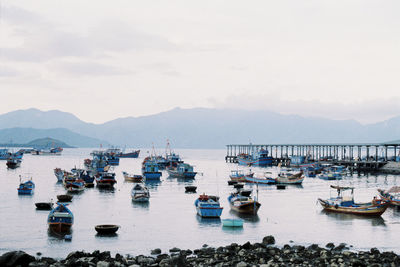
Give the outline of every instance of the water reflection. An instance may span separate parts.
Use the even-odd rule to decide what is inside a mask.
[[[118,235],[117,233],[107,234],[96,233],[95,237],[101,239],[105,238],[110,239],[116,240],[118,239]]]
[[[145,184],[149,189],[157,189],[158,186],[162,183],[161,180],[147,180],[146,179]]]
[[[377,217],[368,217],[360,215],[350,214],[339,213],[331,212],[325,210],[321,210],[320,214],[339,221],[352,221],[361,220],[370,221],[372,226],[386,226],[385,221],[381,216]]]
[[[108,194],[112,194],[116,192],[114,191],[117,190],[113,187],[99,187],[97,186],[98,191],[102,193]]]
[[[200,215],[197,214],[195,215],[198,223],[201,227],[211,227],[220,226],[221,224],[221,219],[219,218],[205,218],[200,216]]]
[[[133,207],[135,208],[146,209],[148,210],[150,205],[150,201],[144,202],[137,202],[132,200],[131,202]]]
[[[222,226],[222,231],[225,233],[231,234],[238,235],[242,234],[244,230],[244,227],[232,227]]]
[[[244,221],[254,223],[259,222],[260,218],[259,218],[258,214],[246,214],[240,213],[236,211],[232,210],[230,210],[229,213],[230,215],[238,217],[244,220]]]

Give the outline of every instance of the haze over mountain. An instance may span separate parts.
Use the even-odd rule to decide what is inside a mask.
[[[210,109],[204,108],[184,109],[176,108],[169,111],[147,116],[119,118],[102,124],[85,123],[72,114],[59,111],[42,111],[35,109],[19,110],[0,115],[0,142],[7,142],[12,138],[15,143],[27,142],[35,138],[52,137],[63,141],[74,146],[91,146],[96,147],[101,143],[108,143],[119,146],[140,147],[151,147],[152,143],[157,147],[165,147],[166,139],[170,139],[172,146],[178,148],[223,148],[227,143],[330,143],[339,142],[343,143],[352,142],[382,142],[400,139],[400,116],[379,123],[363,125],[354,120],[333,120],[315,117],[304,117],[293,115],[283,115],[278,113],[266,111],[251,111],[232,109]]]

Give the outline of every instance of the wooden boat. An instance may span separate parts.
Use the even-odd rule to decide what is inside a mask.
[[[222,221],[223,227],[243,227],[243,220],[241,219],[223,219]]]
[[[57,195],[57,197],[58,201],[63,202],[69,202],[71,201],[73,197],[72,195],[68,195],[64,194],[65,195]]]
[[[354,203],[354,187],[345,187],[335,186],[331,185],[331,188],[337,190],[337,196],[324,200],[319,198],[318,200],[323,207],[327,211],[359,215],[368,216],[379,216],[383,214],[386,210],[389,204],[389,202],[381,199],[373,198],[372,202],[364,203]],[[344,192],[350,192],[350,194],[345,195]]]
[[[242,195],[239,190],[238,192],[232,193],[228,198],[228,200],[230,204],[231,209],[237,212],[245,214],[256,214],[261,204],[250,196]]]
[[[35,202],[36,209],[39,210],[52,210],[53,208],[53,203],[51,202],[37,202],[36,204]]]
[[[20,167],[22,160],[20,159],[15,158],[11,158],[7,160],[6,164],[9,169],[14,169]]]
[[[272,173],[270,172],[265,172],[261,175],[245,176],[245,178],[246,182],[250,183],[265,184],[276,184],[276,182],[275,178],[272,177]]]
[[[381,189],[378,189],[378,190],[380,197],[386,201],[390,202],[390,204],[396,206],[400,206],[400,186],[395,186],[386,191]]]
[[[97,225],[95,226],[95,230],[100,234],[106,235],[115,234],[119,228],[121,226],[116,225],[106,224],[102,225]]]
[[[31,179],[25,182],[21,182],[21,175],[20,177],[20,184],[18,188],[17,189],[19,195],[32,195],[34,192],[35,185]]]
[[[326,171],[322,171],[321,173],[316,176],[320,179],[327,180],[341,180],[342,178],[342,174],[340,172]]]
[[[115,179],[115,173],[107,172],[99,172],[96,176],[96,183],[98,187],[105,188],[112,188],[117,181]]]
[[[150,194],[148,188],[143,184],[137,184],[132,188],[131,193],[131,195],[132,201],[137,202],[148,202],[150,197]]]
[[[220,206],[219,198],[218,196],[214,196],[203,194],[199,196],[199,197],[195,202],[196,209],[199,216],[207,218],[217,218],[221,216],[223,209],[224,208]]]
[[[192,193],[196,192],[197,188],[197,186],[185,186],[185,192],[194,192]]]
[[[245,182],[246,181],[245,176],[250,176],[251,178],[254,174],[254,173],[250,171],[249,173],[245,174],[243,170],[232,170],[230,175],[229,176],[231,181],[241,182]]]
[[[125,181],[139,183],[143,181],[143,176],[141,175],[136,175],[130,174],[124,171],[122,172],[124,177]]]
[[[72,226],[74,221],[74,217],[71,211],[67,208],[67,204],[57,203],[57,207],[55,208],[49,213],[47,221],[50,229],[55,232],[58,233],[64,233],[69,232],[69,231]]]
[[[67,183],[65,186],[65,187],[69,193],[79,193],[83,191],[84,191],[85,187],[85,183],[83,179],[76,179],[75,181]]]
[[[291,184],[295,185],[298,184],[302,184],[302,183],[304,179],[303,171],[301,171],[297,173],[289,172],[281,172],[279,173],[277,178],[275,179],[277,184],[291,185]]]
[[[54,171],[54,173],[56,177],[59,182],[62,182],[64,177],[64,170],[63,170],[60,168],[55,168]]]
[[[170,177],[179,178],[190,179],[194,179],[197,173],[196,171],[195,173],[193,166],[189,164],[185,163],[180,163],[175,167],[171,167],[167,168],[167,171]]]

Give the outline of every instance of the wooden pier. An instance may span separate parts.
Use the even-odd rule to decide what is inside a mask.
[[[273,164],[276,165],[280,163],[284,166],[290,166],[290,160],[292,156],[302,156],[306,157],[308,162],[327,162],[339,165],[344,165],[358,169],[372,170],[380,168],[390,161],[395,161],[399,159],[398,155],[400,151],[400,143],[360,143],[356,144],[261,144],[233,144],[227,145],[227,153],[225,158],[226,162],[238,163],[237,158],[239,154],[252,154],[257,152],[262,149],[269,151],[269,155],[273,157]]]

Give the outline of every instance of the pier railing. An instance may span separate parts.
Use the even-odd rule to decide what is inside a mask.
[[[351,144],[347,143],[338,143],[334,144],[231,144],[227,145],[227,153],[225,158],[226,162],[237,162],[237,158],[239,154],[254,154],[262,149],[267,150],[274,159],[274,164],[290,162],[290,158],[294,156],[302,156],[306,157],[308,161],[323,161],[328,160],[338,164],[347,165],[355,164],[368,166],[372,165],[378,168],[390,161],[399,161],[400,143],[355,143]]]

